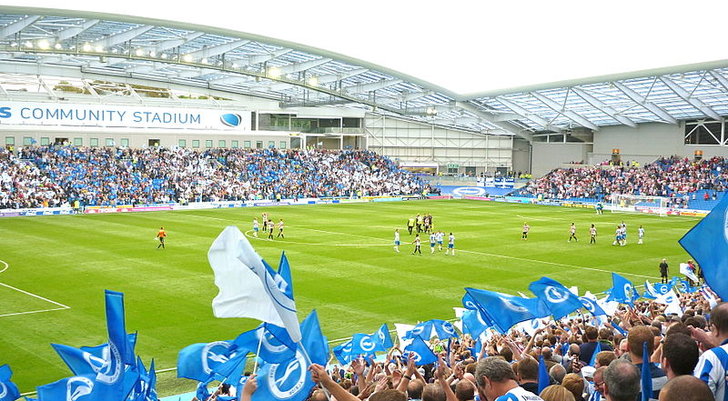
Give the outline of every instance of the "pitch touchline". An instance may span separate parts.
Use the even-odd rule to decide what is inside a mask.
[[[486,253],[474,251],[462,250],[458,250],[458,252],[465,253],[479,254],[480,255],[510,259],[544,264],[563,267],[567,267],[577,269],[589,270],[610,273],[614,272],[615,273],[625,275],[630,275],[636,277],[649,278],[654,278],[653,276],[649,276],[631,273],[626,273],[609,270],[594,268],[580,266],[570,265],[559,263],[543,261],[532,259],[503,255]]]
[[[389,246],[390,244],[381,243],[375,244],[349,244],[327,243],[318,243],[302,242],[286,240],[284,241],[277,241],[261,237],[255,237],[249,234],[252,232],[252,230],[245,231],[245,236],[252,239],[264,241],[276,242],[284,244],[314,245],[340,246],[345,247],[361,247],[384,246]],[[368,238],[373,238],[372,236]]]

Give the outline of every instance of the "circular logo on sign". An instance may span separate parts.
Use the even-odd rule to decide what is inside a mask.
[[[473,301],[467,300],[464,303],[464,307],[468,309],[477,309],[477,307],[474,303]]]
[[[442,327],[443,331],[448,334],[453,335],[455,334],[455,332],[454,328],[451,323],[447,322],[445,322]]]
[[[418,326],[418,327],[413,328],[411,332],[412,332],[413,335],[418,335],[422,334],[422,333],[424,329],[422,326]]]
[[[453,194],[457,196],[483,196],[486,192],[484,188],[480,187],[458,187],[453,190]]]
[[[660,294],[666,294],[668,291],[668,287],[665,285],[661,286],[660,287]]]
[[[304,355],[297,349],[295,358],[283,364],[271,364],[270,369],[268,374],[270,390],[271,394],[278,399],[287,399],[291,398],[301,391],[306,381],[306,369],[305,371],[306,361]]]
[[[560,303],[566,301],[568,298],[568,294],[563,292],[562,290],[553,286],[547,286],[545,290],[545,295],[548,301],[552,303]]]

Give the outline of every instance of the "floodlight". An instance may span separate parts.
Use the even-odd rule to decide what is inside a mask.
[[[54,48],[57,50],[61,50],[63,47],[61,43],[55,43]]]
[[[316,76],[312,76],[307,79],[307,84],[310,86],[318,86],[318,79]]]
[[[96,46],[95,46],[94,50],[99,53],[104,52],[104,47],[102,45],[98,45]]]
[[[183,57],[183,60],[188,63],[193,61],[193,57],[189,54],[185,54]]]
[[[140,57],[144,55],[144,50],[141,48],[137,48],[135,51],[135,55],[138,57]]]
[[[24,41],[24,46],[27,48],[33,48],[33,43],[30,41],[26,41],[25,43]]]
[[[274,67],[270,67],[267,72],[267,76],[274,79],[280,78],[282,74],[282,70],[281,72],[280,68]]]
[[[42,39],[38,41],[38,48],[43,49],[41,50],[46,50],[50,48],[50,44],[48,40],[46,39]]]
[[[82,50],[86,52],[90,52],[92,49],[92,48],[91,44],[87,43],[85,43],[82,48]]]

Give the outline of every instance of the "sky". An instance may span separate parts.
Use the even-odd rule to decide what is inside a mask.
[[[728,1],[699,0],[683,1],[668,0],[556,1],[497,1],[369,0],[365,1],[323,0],[224,1],[114,0],[0,0],[0,5],[53,8],[102,12],[162,19],[212,26],[271,37],[331,51],[389,68],[434,84],[459,94],[472,94],[575,79],[687,64],[728,59],[728,46],[724,45],[726,35],[722,20],[728,13]]]

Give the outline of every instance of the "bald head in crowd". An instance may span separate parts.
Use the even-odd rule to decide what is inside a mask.
[[[455,395],[458,401],[468,401],[474,399],[475,391],[475,385],[468,380],[461,380],[456,384],[455,389]]]
[[[659,397],[659,401],[715,401],[712,393],[708,385],[696,377],[689,375],[685,375],[676,377],[668,382],[661,391]]]

